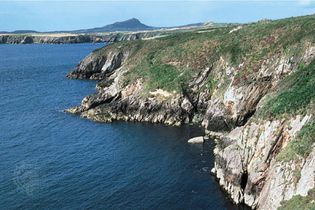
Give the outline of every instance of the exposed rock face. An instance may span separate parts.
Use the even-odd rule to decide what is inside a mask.
[[[126,76],[134,66],[129,63],[133,60],[139,58],[133,56],[136,49],[143,47],[142,56],[150,55],[150,50],[143,45],[134,44],[127,47],[113,45],[94,52],[85,58],[68,76],[69,78],[90,79],[98,80],[96,93],[84,98],[79,106],[72,108],[67,111],[95,121],[108,122],[115,120],[122,120],[161,123],[172,125],[179,125],[187,123],[193,123],[200,124],[208,130],[207,134],[218,140],[215,150],[215,166],[212,171],[219,180],[220,185],[228,192],[235,203],[243,203],[253,208],[264,209],[277,209],[283,200],[287,200],[296,195],[306,195],[309,189],[315,188],[315,149],[313,145],[312,151],[308,156],[289,162],[278,161],[277,156],[297,135],[304,125],[313,120],[314,116],[308,113],[292,115],[278,119],[269,120],[258,117],[257,112],[263,105],[268,96],[276,91],[280,82],[287,77],[297,71],[299,64],[307,65],[315,59],[315,44],[307,42],[303,47],[303,51],[298,54],[290,55],[283,52],[279,52],[269,55],[255,66],[255,73],[250,75],[243,75],[244,79],[240,79],[239,72],[247,67],[246,61],[238,65],[232,65],[225,55],[220,56],[210,64],[200,67],[202,69],[194,74],[190,75],[187,87],[181,91],[171,91],[159,88],[150,91],[146,91],[148,79],[142,77],[132,80],[126,80]],[[208,80],[210,75],[216,79],[215,83]],[[233,35],[244,29],[240,29],[227,34]],[[168,65],[177,66],[178,62],[168,62]],[[296,170],[300,171],[300,176],[296,175]],[[210,83],[211,88],[205,88]],[[154,63],[154,58],[149,61]]]
[[[263,121],[255,122],[251,122],[245,126],[236,128],[220,140],[215,150],[216,159],[215,166],[213,171],[219,179],[220,184],[224,189],[228,191],[232,198],[237,203],[244,203],[254,208],[265,209],[275,209],[279,207],[282,200],[286,200],[297,194],[306,195],[309,190],[315,187],[314,151],[305,159],[301,160],[301,163],[287,162],[278,162],[275,155],[290,141],[294,138],[299,130],[310,120],[311,116],[307,116],[303,117],[299,115],[294,118],[287,120]],[[295,177],[295,171],[297,167],[301,167],[301,177]]]
[[[171,125],[179,125],[184,122],[189,122],[189,112],[186,111],[181,107],[182,101],[186,100],[179,95],[173,93],[163,92],[152,92],[149,97],[145,99],[140,96],[143,85],[141,81],[139,80],[134,83],[129,85],[121,91],[119,83],[119,77],[121,76],[121,72],[117,71],[110,76],[108,80],[113,80],[113,83],[109,86],[102,88],[98,88],[99,90],[96,94],[87,97],[83,99],[81,106],[71,110],[72,112],[81,113],[81,116],[97,121],[104,122],[110,122],[113,120],[118,120],[139,121],[146,122],[163,123]]]
[[[301,60],[303,58],[287,58],[280,56],[274,56],[262,64],[253,82],[242,84],[236,84],[237,79],[234,75],[236,70],[231,67],[226,67],[226,76],[230,76],[232,81],[222,97],[217,99],[213,98],[208,105],[206,116],[203,122],[203,126],[212,130],[229,130],[234,127],[244,125],[247,121],[255,112],[259,102],[268,92],[274,86],[283,78],[294,70],[297,66],[297,60]],[[229,64],[220,64],[226,66]],[[305,56],[305,61],[307,60]]]
[[[95,42],[103,42],[103,40],[101,39],[97,39],[97,37],[88,35],[81,35],[71,36],[67,35],[63,36],[58,36],[46,35],[48,36],[43,35],[39,36],[31,35],[0,35],[0,44],[27,44],[38,43],[59,44],[74,43]]]
[[[33,38],[29,36],[25,36],[21,42],[23,44],[32,44],[34,42]]]
[[[203,106],[200,102],[195,100],[192,93],[181,94],[176,92],[170,92],[160,89],[149,92],[147,97],[143,97],[144,84],[142,80],[140,79],[124,87],[123,75],[129,70],[125,63],[134,49],[122,50],[124,49],[114,48],[102,53],[95,51],[88,56],[77,66],[75,70],[68,74],[68,78],[81,79],[91,79],[100,80],[97,86],[97,93],[84,98],[80,106],[67,110],[73,113],[77,113],[84,117],[94,120],[104,122],[110,122],[113,120],[119,120],[138,121],[159,123],[163,123],[171,125],[178,125],[191,122],[196,111],[196,106]],[[205,79],[205,75],[200,75],[195,79],[202,83]],[[205,106],[200,108],[205,112]]]

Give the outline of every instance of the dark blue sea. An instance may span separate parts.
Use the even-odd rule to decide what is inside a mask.
[[[236,209],[221,191],[218,184],[209,172],[213,165],[212,142],[203,145],[188,145],[187,139],[202,134],[202,129],[195,127],[170,127],[152,124],[117,122],[109,124],[96,123],[63,112],[64,109],[79,104],[83,97],[94,92],[95,82],[87,81],[69,80],[65,76],[78,62],[93,50],[102,46],[103,44],[35,45],[0,45],[0,184],[0,209],[68,209],[215,209]]]

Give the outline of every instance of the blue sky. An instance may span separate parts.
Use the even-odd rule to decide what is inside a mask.
[[[94,1],[82,0],[78,1],[74,0],[69,0],[65,1],[61,0],[39,0],[35,1],[23,0],[20,1],[0,0],[0,31],[10,31],[20,29],[29,29],[41,31],[60,30],[68,30],[97,27],[112,23],[116,21],[122,21],[134,17],[140,19],[143,23],[153,26],[169,26],[182,25],[192,23],[209,21],[222,22],[237,22],[241,23],[257,21],[264,18],[273,19],[310,14],[315,14],[315,0],[280,0],[276,1],[268,0],[263,1],[255,0],[193,0],[187,1],[171,0],[173,1],[165,0],[155,1],[151,0],[133,1],[135,0],[119,1],[112,0],[110,1],[100,0]]]

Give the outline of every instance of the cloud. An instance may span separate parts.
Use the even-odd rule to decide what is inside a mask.
[[[311,0],[298,0],[298,3],[303,6],[309,6],[313,3],[315,2]]]

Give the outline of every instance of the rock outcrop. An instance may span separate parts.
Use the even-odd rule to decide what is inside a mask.
[[[257,209],[278,209],[283,201],[288,200],[296,195],[306,195],[309,190],[315,188],[315,144],[309,144],[310,151],[305,156],[297,155],[295,159],[288,161],[279,160],[279,154],[286,150],[297,137],[303,128],[314,120],[314,95],[311,88],[314,87],[315,45],[309,36],[312,32],[303,34],[304,38],[297,42],[292,31],[279,32],[284,28],[298,28],[303,21],[314,20],[314,16],[289,21],[285,20],[278,22],[262,23],[242,27],[230,33],[233,28],[220,29],[221,37],[211,32],[177,35],[162,39],[129,42],[124,44],[116,43],[91,53],[67,77],[75,79],[92,79],[98,81],[95,94],[85,97],[79,106],[68,109],[67,111],[95,121],[106,122],[121,120],[162,123],[170,125],[178,125],[191,123],[200,124],[207,130],[206,135],[216,139],[217,145],[215,149],[215,166],[212,171],[218,179],[221,186],[228,192],[235,203],[241,203]],[[292,100],[292,93],[297,94],[297,100],[303,100],[301,104],[296,103],[297,108],[284,104],[284,113],[270,113],[273,117],[261,114],[269,106],[275,106],[286,99]],[[245,49],[251,49],[244,54],[241,47],[234,41],[245,37],[246,42],[242,45],[251,44]],[[260,27],[271,31],[257,40],[255,33],[261,33]],[[294,88],[299,78],[296,74],[305,79],[304,86]],[[242,56],[236,63],[234,59],[235,47]],[[268,104],[270,99],[281,97],[275,104]],[[300,38],[302,32],[296,31]],[[305,66],[310,66],[307,70],[303,71]],[[310,30],[302,28],[303,31]],[[282,95],[288,91],[287,95]]]

